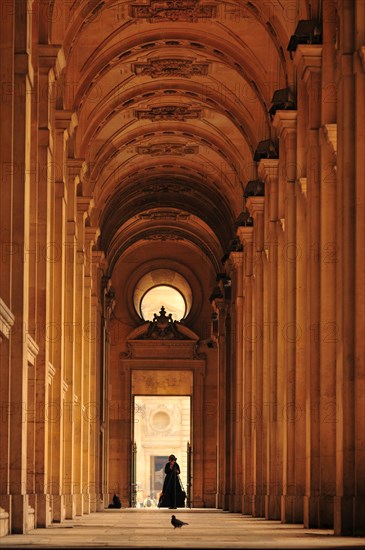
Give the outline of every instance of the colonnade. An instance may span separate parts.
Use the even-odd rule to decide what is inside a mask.
[[[364,534],[365,502],[365,480],[361,472],[365,457],[364,342],[359,337],[364,319],[364,204],[365,182],[364,157],[364,65],[363,46],[356,42],[361,34],[352,32],[353,4],[338,2],[344,38],[335,51],[335,18],[330,16],[324,24],[324,45],[299,45],[294,55],[297,80],[298,110],[277,110],[272,121],[279,144],[278,159],[261,159],[258,163],[258,176],[265,184],[264,196],[248,196],[244,205],[253,222],[238,227],[237,234],[243,246],[243,252],[231,252],[225,267],[232,280],[231,288],[221,284],[223,298],[215,299],[213,306],[218,316],[217,345],[231,348],[231,354],[220,353],[219,370],[229,383],[218,421],[220,448],[219,479],[217,501],[227,510],[314,527],[334,528],[336,534]],[[226,318],[235,318],[235,333],[226,334]],[[228,440],[223,437],[229,419]],[[333,9],[333,3],[326,2],[327,11]],[[235,453],[235,461],[229,460],[230,452]]]

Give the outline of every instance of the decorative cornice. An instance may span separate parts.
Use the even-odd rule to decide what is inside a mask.
[[[325,124],[323,127],[324,135],[327,141],[327,142],[331,147],[335,158],[337,158],[337,124],[335,123],[333,124]]]
[[[144,119],[148,119],[154,122],[159,121],[168,121],[172,120],[179,121],[185,121],[188,119],[201,119],[202,110],[199,108],[192,108],[186,105],[166,105],[162,106],[152,107],[148,109],[135,110],[135,115],[139,120]]]
[[[37,355],[39,351],[39,347],[32,337],[31,337],[28,332],[27,337],[27,358],[28,364],[35,365],[35,360]]]
[[[134,3],[130,5],[130,16],[137,19],[147,19],[152,23],[166,21],[175,21],[196,22],[200,19],[210,19],[216,17],[218,7],[216,2],[205,3],[200,0],[150,0],[149,4],[144,4]]]
[[[146,75],[152,78],[167,77],[177,77],[190,78],[194,76],[206,76],[208,73],[209,63],[199,63],[193,58],[158,58],[156,59],[151,59],[144,63],[138,63],[132,64],[132,71],[137,75],[144,76]]]
[[[9,340],[11,328],[14,324],[15,320],[15,316],[14,315],[2,299],[0,297],[0,338],[4,337]]]
[[[298,183],[301,191],[303,195],[303,196],[307,197],[307,177],[302,177],[298,179]]]
[[[184,185],[172,183],[158,183],[152,184],[147,186],[142,189],[142,192],[147,193],[192,193],[192,188]]]
[[[48,366],[48,370],[47,375],[48,379],[48,383],[51,384],[54,377],[56,373],[56,369],[49,361]]]
[[[170,240],[175,241],[180,241],[185,239],[181,236],[168,232],[160,232],[162,233],[158,233],[151,235],[145,236],[143,240],[161,241],[166,241]]]
[[[364,71],[365,73],[365,45],[360,47],[358,52],[362,65]]]

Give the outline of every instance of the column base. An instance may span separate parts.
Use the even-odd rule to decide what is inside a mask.
[[[281,520],[281,495],[265,495],[265,518],[269,520]]]
[[[52,521],[56,523],[60,523],[65,519],[66,515],[65,496],[63,495],[51,495],[52,513]]]
[[[240,494],[236,494],[234,500],[234,507],[233,511],[236,513],[241,513],[242,511],[242,495]]]
[[[29,507],[28,502],[28,495],[11,495],[11,534],[26,534],[28,531],[28,511]]]
[[[255,517],[265,517],[265,496],[263,495],[253,495],[252,500],[253,498],[252,509],[252,516]]]
[[[334,499],[334,534],[337,536],[365,536],[365,496],[359,497],[335,496]]]
[[[83,514],[83,495],[80,493],[76,493],[78,494],[74,495],[76,503],[76,515],[78,516],[82,516]]]
[[[303,524],[303,496],[293,495],[281,495],[281,523],[298,524]]]
[[[325,496],[304,496],[304,509],[303,513],[304,525],[305,528],[324,528],[333,529],[333,517],[334,497],[329,495]]]
[[[241,506],[242,512],[242,514],[247,515],[252,515],[253,501],[253,495],[243,495],[241,500],[242,502]]]
[[[51,495],[45,494],[37,494],[36,497],[36,512],[37,510],[36,519],[36,526],[40,528],[46,528],[52,523],[52,518]]]
[[[65,512],[66,510],[65,518],[68,519],[74,519],[76,515],[76,502],[75,495],[71,494],[66,494],[65,496],[64,494],[65,502]]]
[[[9,513],[4,510],[4,509],[0,507],[0,537],[7,536],[10,532],[10,528]]]

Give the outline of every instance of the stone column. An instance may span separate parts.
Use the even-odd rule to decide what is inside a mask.
[[[76,289],[76,238],[77,234],[76,215],[76,192],[77,178],[81,168],[81,163],[77,160],[67,159],[67,210],[66,214],[67,218],[65,241],[66,256],[65,269],[64,336],[64,382],[67,389],[64,400],[63,413],[64,450],[63,463],[63,487],[62,491],[65,496],[66,512],[66,518],[70,519],[74,518],[76,512],[74,495],[75,491],[74,468],[75,436],[74,438],[75,420],[74,415],[75,411],[74,394],[75,364],[75,355]]]
[[[93,342],[95,343],[96,332],[92,315],[92,248],[100,231],[94,227],[87,226],[85,229],[85,265],[84,288],[84,322],[83,326],[84,354],[83,391],[82,400],[83,404],[82,411],[83,435],[82,479],[83,513],[90,513],[95,491],[95,487],[94,482],[91,476],[91,467],[93,456],[92,450],[91,427],[98,420],[98,416],[96,404],[93,398],[91,379],[92,367],[92,356]]]
[[[283,494],[281,502],[281,519],[283,523],[299,523],[303,521],[303,493],[305,480],[296,475],[296,465],[297,461],[295,440],[296,436],[304,441],[305,436],[304,412],[296,400],[296,392],[301,389],[297,379],[298,366],[296,364],[296,347],[302,335],[302,329],[297,325],[296,316],[296,262],[300,259],[301,251],[297,244],[296,225],[296,208],[295,185],[297,174],[297,111],[279,111],[274,116],[273,124],[277,129],[280,145],[280,171],[285,189],[285,204],[284,208],[285,228],[285,243],[283,253],[283,258],[285,265],[284,279],[285,283],[285,307],[284,322],[281,326],[281,334],[284,340],[285,356],[284,406],[282,411],[284,424],[283,457]]]
[[[307,176],[307,205],[306,209],[307,219],[307,241],[308,245],[307,258],[307,323],[305,328],[308,332],[307,347],[307,391],[306,414],[307,429],[306,468],[306,495],[304,499],[304,527],[317,527],[327,525],[321,521],[320,507],[330,506],[331,501],[321,496],[320,425],[319,419],[320,387],[319,321],[320,317],[320,262],[318,237],[320,229],[320,212],[319,208],[320,188],[320,154],[319,131],[321,123],[321,63],[322,45],[299,45],[295,53],[294,61],[297,66],[298,76],[298,86],[301,96],[306,96],[306,103],[300,113],[307,121],[306,141],[307,145],[306,160],[304,169]]]
[[[337,416],[336,429],[336,493],[334,501],[334,529],[336,535],[365,535],[365,529],[365,342],[364,335],[365,313],[365,238],[365,145],[364,128],[365,104],[365,3],[340,0],[338,4],[338,12],[342,22],[339,31],[339,48],[337,60],[338,104],[337,144],[338,174],[337,208],[338,218],[337,247],[339,259],[336,263],[336,327],[338,334],[336,345]]]
[[[52,225],[51,232],[53,245],[57,258],[52,263],[52,285],[51,290],[53,298],[53,306],[51,316],[51,322],[58,332],[58,336],[51,341],[50,351],[51,363],[55,371],[52,380],[52,410],[54,414],[49,427],[49,443],[50,457],[48,483],[48,492],[51,496],[52,508],[52,521],[61,522],[65,515],[64,508],[65,504],[62,492],[63,478],[62,462],[64,453],[63,428],[63,417],[70,412],[63,409],[64,385],[64,365],[65,339],[70,337],[65,320],[65,278],[66,260],[68,252],[66,247],[67,199],[66,175],[64,171],[68,133],[71,117],[71,112],[56,111],[53,141],[53,157],[52,161],[55,167],[53,196],[54,206],[52,210]]]
[[[253,465],[252,463],[253,485],[252,515],[256,517],[265,517],[265,511],[264,492],[266,480],[265,463],[266,465],[266,450],[263,444],[263,344],[264,299],[263,257],[264,251],[264,197],[249,197],[245,203],[254,221],[253,243],[254,261],[253,309],[253,333],[252,337],[254,344],[253,350],[252,377],[252,404],[250,413],[251,425]]]
[[[233,386],[234,402],[232,402],[232,408],[234,412],[232,416],[234,437],[235,441],[234,452],[235,450],[233,471],[234,473],[233,486],[234,499],[232,512],[242,512],[243,478],[243,443],[242,439],[243,433],[243,361],[244,355],[243,310],[244,305],[243,288],[243,252],[231,252],[229,256],[229,262],[231,267],[230,274],[232,281],[232,300],[235,304],[235,328],[233,344],[235,348],[235,378],[233,382]]]
[[[217,382],[218,394],[217,398],[218,402],[217,428],[218,440],[218,451],[217,455],[218,467],[217,507],[224,510],[228,509],[226,501],[227,487],[227,480],[226,476],[227,470],[227,450],[226,439],[227,435],[226,424],[226,401],[227,397],[226,378],[226,359],[225,304],[223,298],[213,300],[212,305],[218,317],[218,378]]]
[[[28,378],[27,365],[28,346],[27,331],[29,315],[28,300],[29,258],[25,252],[29,250],[30,160],[30,143],[31,93],[33,86],[33,69],[28,49],[29,29],[29,19],[27,15],[27,5],[23,2],[15,2],[12,8],[14,28],[14,82],[13,123],[14,133],[7,138],[12,143],[11,174],[9,180],[12,195],[11,204],[11,233],[9,242],[12,242],[11,273],[12,282],[9,306],[15,319],[10,344],[11,376],[9,398],[11,407],[9,424],[10,428],[9,455],[10,462],[9,481],[11,500],[11,533],[27,533],[28,497],[26,493],[27,458],[27,425],[26,421]]]
[[[243,486],[242,504],[241,507],[242,513],[250,515],[252,511],[253,483],[252,470],[252,445],[251,422],[252,392],[253,348],[253,314],[252,310],[253,264],[253,227],[238,227],[237,233],[244,248],[243,259],[243,321],[242,328],[243,350],[243,368],[242,414],[242,450],[243,472],[242,478]]]
[[[76,204],[77,210],[77,246],[75,274],[75,366],[73,384],[74,382],[74,398],[75,402],[74,421],[74,484],[76,496],[76,515],[83,515],[83,469],[84,451],[83,446],[84,436],[83,432],[84,424],[83,420],[84,408],[83,396],[84,392],[84,372],[85,366],[84,359],[85,336],[84,332],[85,322],[85,299],[84,295],[85,287],[85,266],[86,262],[85,245],[85,222],[90,213],[91,203],[91,198],[78,196]]]
[[[49,400],[48,391],[50,387],[48,381],[50,358],[50,343],[60,336],[59,328],[50,323],[53,294],[49,291],[51,283],[52,272],[51,267],[55,251],[51,237],[51,215],[53,204],[53,199],[51,191],[55,175],[53,167],[53,142],[50,138],[50,129],[53,121],[49,118],[53,108],[51,92],[52,86],[52,78],[51,69],[54,65],[59,47],[49,46],[40,46],[38,50],[38,122],[38,144],[37,159],[39,168],[35,210],[37,214],[36,225],[36,240],[38,256],[36,274],[36,338],[39,348],[36,364],[36,374],[37,386],[36,392],[37,406],[37,426],[35,438],[35,478],[37,494],[37,508],[36,521],[38,527],[45,527],[51,522],[48,478],[48,455],[51,450],[48,446],[49,439],[48,432],[52,419],[52,415],[47,415]]]

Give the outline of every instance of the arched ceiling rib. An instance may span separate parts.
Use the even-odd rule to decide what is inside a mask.
[[[55,0],[52,4],[53,13],[63,13],[63,20],[52,23],[51,37],[62,44],[66,65],[62,76],[64,107],[77,115],[78,124],[74,142],[75,156],[85,160],[82,189],[85,194],[94,198],[101,234],[99,242],[112,267],[129,247],[141,246],[147,242],[164,242],[175,239],[181,246],[200,248],[215,268],[219,269],[221,255],[232,236],[234,222],[242,207],[242,193],[247,181],[257,176],[253,155],[259,141],[272,137],[271,121],[268,112],[273,92],[290,84],[292,66],[286,47],[297,19],[288,8],[288,3],[278,2],[275,11],[267,0],[238,1],[180,0],[173,2],[162,0],[77,0],[65,3]],[[306,3],[300,2],[299,8],[306,18]],[[176,210],[187,213],[188,218],[178,217]]]

